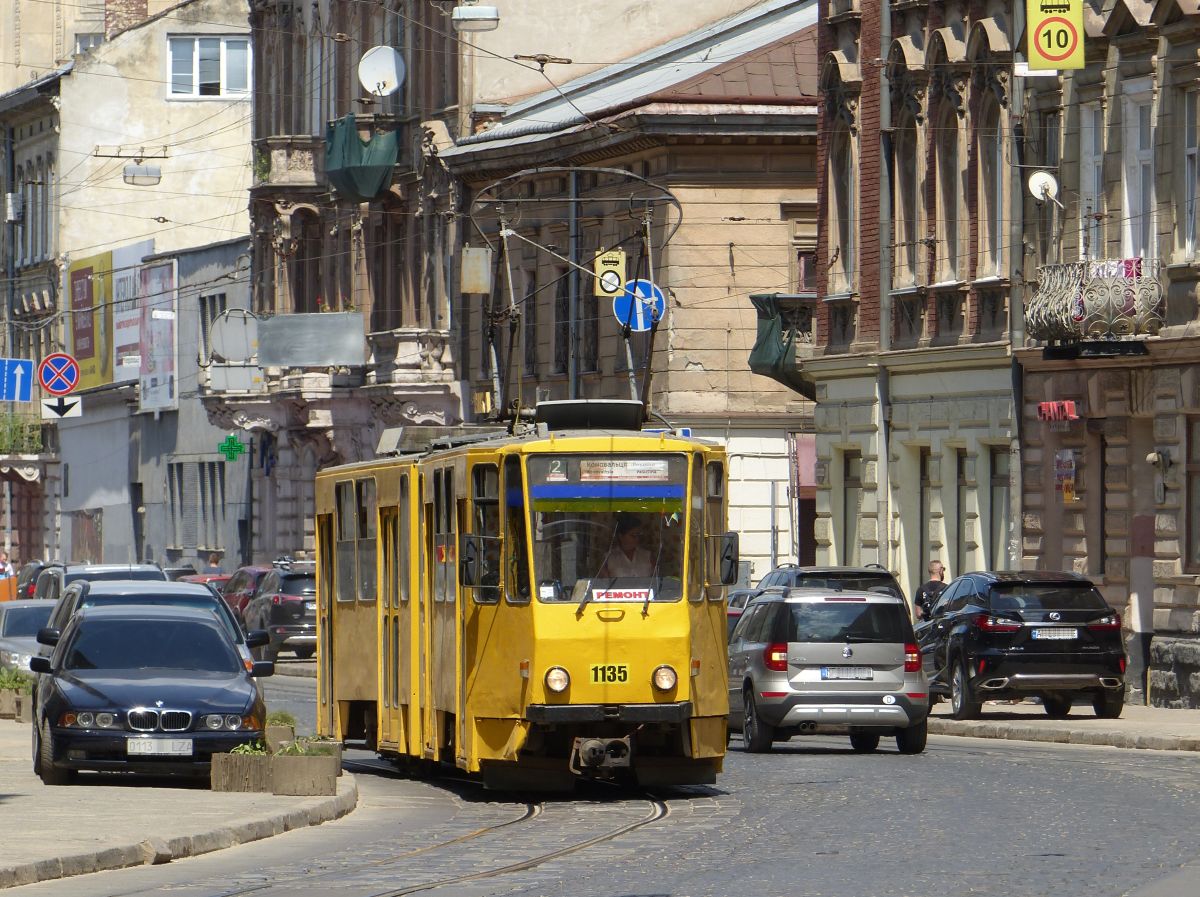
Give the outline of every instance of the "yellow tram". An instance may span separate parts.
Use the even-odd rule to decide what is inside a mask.
[[[317,476],[318,650],[318,732],[342,740],[363,740],[385,758],[443,762],[480,775],[492,787],[548,789],[570,788],[579,776],[620,779],[647,785],[711,783],[721,768],[726,745],[727,686],[724,587],[737,573],[737,538],[726,530],[726,460],[723,448],[668,432],[604,429],[541,430],[540,435],[494,437],[324,470]]]

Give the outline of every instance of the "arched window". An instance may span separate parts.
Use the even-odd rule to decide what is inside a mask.
[[[897,129],[894,147],[894,200],[893,205],[894,227],[894,288],[914,287],[918,283],[921,242],[921,217],[918,166],[917,131],[915,117],[906,114]]]
[[[829,243],[827,293],[841,294],[853,292],[856,284],[857,192],[857,174],[855,164],[854,142],[849,129],[845,124],[838,122],[830,138],[827,161],[828,191],[829,199],[827,209]]]
[[[936,143],[937,211],[937,225],[936,232],[938,244],[937,260],[938,270],[937,280],[944,282],[961,280],[960,247],[959,233],[960,229],[959,207],[961,199],[960,181],[959,124],[956,111],[950,109],[940,117]]]
[[[1004,197],[1004,143],[1001,131],[1000,107],[993,99],[984,103],[975,134],[978,161],[977,172],[978,222],[979,233],[977,277],[1003,276],[1005,206]]]
[[[323,245],[321,221],[317,215],[305,210],[296,213],[292,220],[292,232],[294,240],[294,249],[289,277],[292,296],[292,312],[297,313],[311,313],[319,311],[333,299],[323,294],[322,276],[324,267],[322,263]]]

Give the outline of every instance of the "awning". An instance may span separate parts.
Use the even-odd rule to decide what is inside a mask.
[[[351,114],[329,125],[327,130],[325,170],[329,180],[340,195],[359,201],[367,201],[379,195],[389,187],[398,155],[398,138],[395,132],[377,133],[368,141],[363,141],[359,136],[355,117]]]

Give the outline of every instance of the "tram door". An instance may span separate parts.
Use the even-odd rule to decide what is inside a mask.
[[[334,665],[332,629],[333,625],[332,598],[335,588],[335,558],[333,534],[333,518],[331,514],[321,514],[317,519],[318,553],[321,565],[318,593],[318,624],[320,632],[320,642],[318,646],[318,659],[320,702],[318,709],[318,733],[334,737],[338,735],[334,725],[334,709],[336,705],[333,695]]]

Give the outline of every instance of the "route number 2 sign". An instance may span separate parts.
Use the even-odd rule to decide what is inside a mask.
[[[1080,69],[1085,67],[1083,24],[1083,0],[1027,0],[1027,45],[1028,65],[1031,70],[1053,70]]]

